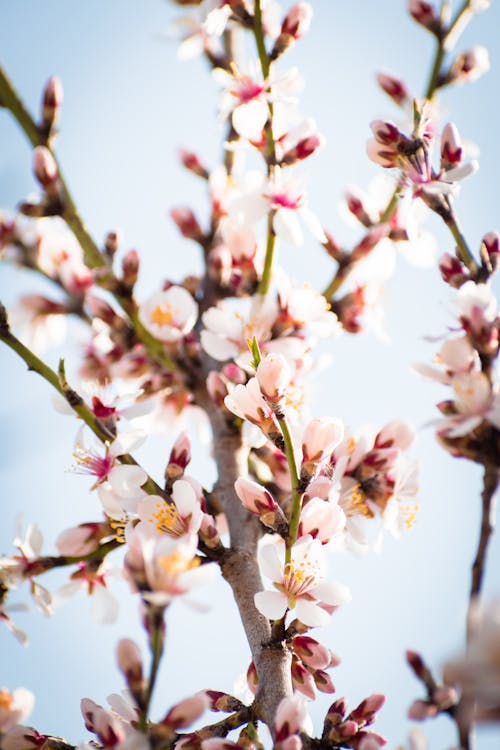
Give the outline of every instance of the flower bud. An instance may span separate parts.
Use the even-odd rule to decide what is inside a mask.
[[[296,40],[300,39],[309,30],[312,18],[313,12],[312,6],[308,3],[304,2],[299,2],[292,6],[289,10],[282,23],[281,33],[290,35]]]
[[[122,237],[120,233],[116,231],[111,231],[107,233],[105,240],[104,249],[107,255],[111,258],[113,258],[119,247],[120,242],[122,241]]]
[[[186,207],[171,208],[170,215],[183,236],[188,239],[192,239],[199,243],[203,243],[205,238],[202,230],[192,210]]]
[[[499,264],[500,248],[500,233],[493,231],[488,233],[482,238],[481,251],[481,255],[483,262],[489,273],[494,273],[497,269]]]
[[[377,83],[381,88],[397,105],[401,106],[407,103],[410,98],[408,90],[406,86],[402,80],[391,75],[391,74],[383,72],[379,72],[376,76]]]
[[[324,693],[330,694],[335,692],[335,687],[328,673],[323,670],[315,670],[313,673],[313,678],[317,689]]]
[[[373,694],[361,702],[351,713],[352,718],[359,723],[363,722],[367,723],[371,723],[373,717],[383,706],[385,702],[385,696],[381,694]]]
[[[127,681],[128,686],[134,693],[141,689],[143,682],[142,659],[140,649],[134,641],[130,639],[121,639],[118,643],[116,652],[118,665],[120,670],[124,675]]]
[[[461,163],[463,150],[462,150],[460,138],[457,128],[453,123],[448,123],[443,130],[441,141],[441,167],[444,169],[448,169],[457,166]]]
[[[367,227],[370,227],[373,223],[372,218],[366,209],[363,202],[363,198],[359,191],[356,187],[352,186],[345,191],[345,200],[348,209],[355,218],[362,224]]]
[[[204,166],[196,153],[184,149],[180,149],[179,156],[182,164],[187,170],[204,179],[208,179],[209,173],[205,166]]]
[[[437,707],[432,703],[421,700],[415,700],[410,706],[408,710],[408,718],[418,721],[422,721],[435,716],[438,712]]]
[[[200,717],[202,713],[210,707],[210,700],[206,694],[202,691],[180,702],[171,708],[161,723],[175,730],[184,729]]]
[[[109,536],[111,531],[108,523],[89,522],[64,530],[59,536],[56,541],[56,547],[60,555],[66,556],[77,557],[86,555],[94,551],[98,548],[100,541],[107,536]]]
[[[283,401],[288,387],[292,378],[292,373],[287,361],[280,353],[272,353],[265,356],[258,365],[256,372],[256,376],[263,394],[268,401],[273,404],[278,404]]]
[[[316,669],[324,669],[330,666],[330,650],[308,635],[298,635],[293,638],[292,645],[292,649],[307,666]]]
[[[304,724],[307,718],[307,714],[303,700],[297,696],[283,698],[278,706],[275,717],[275,726],[276,730],[275,741],[277,742],[282,741],[288,737],[297,734],[304,728]]]
[[[441,25],[438,12],[432,3],[428,2],[425,0],[409,0],[409,12],[416,22],[418,23],[428,30],[434,33],[438,31]]]
[[[136,250],[134,249],[128,251],[122,260],[122,283],[128,291],[132,291],[137,281],[139,270],[139,256]]]
[[[394,447],[404,451],[415,441],[415,430],[409,425],[399,420],[395,420],[390,422],[382,428],[376,437],[374,445],[375,449],[385,449]]]
[[[218,407],[222,407],[224,404],[224,400],[228,393],[226,382],[218,371],[212,371],[208,375],[206,381],[207,391],[214,402]]]
[[[323,144],[324,140],[319,134],[312,134],[302,139],[292,148],[285,153],[281,160],[281,164],[292,165],[309,157],[319,149]]]
[[[239,477],[234,484],[235,491],[244,506],[253,513],[259,515],[271,511],[276,511],[279,507],[268,490],[257,483],[249,479],[243,477]]]
[[[291,673],[292,683],[294,690],[304,695],[309,699],[314,700],[316,696],[316,689],[314,680],[312,675],[306,667],[302,663],[301,661],[295,658],[292,658]]]
[[[480,46],[476,46],[459,55],[453,63],[445,78],[445,83],[450,84],[460,84],[468,82],[473,82],[477,80],[490,69],[490,63],[488,51],[485,47]]]
[[[446,252],[440,259],[439,264],[439,269],[443,280],[453,288],[458,288],[469,279],[469,273],[465,265],[457,258]]]
[[[57,197],[59,192],[58,187],[58,168],[52,153],[45,146],[39,146],[34,149],[33,162],[33,171],[36,178],[40,185],[48,196],[52,198]]]
[[[59,111],[63,101],[63,89],[62,84],[59,78],[52,76],[47,82],[43,91],[41,113],[41,127],[48,135],[55,125],[58,117]]]
[[[183,432],[179,436],[175,442],[170,454],[167,469],[167,477],[171,480],[182,478],[185,469],[188,465],[191,459],[191,446],[190,439],[187,433]]]

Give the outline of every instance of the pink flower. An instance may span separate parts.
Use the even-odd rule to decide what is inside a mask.
[[[350,601],[351,597],[347,588],[341,584],[324,582],[324,563],[323,549],[320,541],[307,535],[300,538],[293,547],[290,564],[285,564],[285,555],[286,547],[283,539],[275,538],[270,542],[261,544],[259,551],[259,563],[262,573],[271,580],[277,591],[263,591],[255,594],[255,604],[258,610],[271,620],[278,620],[285,616],[288,609],[295,609],[297,618],[306,625],[312,626],[325,625],[330,618],[325,608],[335,607]]]
[[[238,385],[225,397],[224,402],[227,409],[242,419],[246,419],[259,427],[267,435],[275,435],[279,433],[279,428],[274,413],[269,405],[262,395],[257,378],[251,378],[246,385]]]
[[[302,745],[299,735],[301,731],[305,730],[310,722],[303,699],[296,695],[295,696],[283,698],[277,709],[275,719],[275,745],[283,750],[298,750]]]
[[[300,516],[299,529],[299,536],[310,535],[313,539],[318,539],[324,544],[328,543],[332,538],[339,537],[343,535],[346,524],[346,519],[344,511],[336,503],[316,497],[312,497],[308,502],[303,505]]]

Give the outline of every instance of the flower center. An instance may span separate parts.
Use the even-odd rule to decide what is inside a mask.
[[[89,474],[97,477],[98,483],[103,482],[108,476],[113,466],[114,461],[114,457],[107,452],[103,457],[78,447],[74,451],[73,456],[77,464],[77,472],[85,474]]]
[[[303,195],[298,195],[297,197],[293,197],[282,192],[283,193],[275,193],[270,196],[271,204],[272,208],[277,209],[281,208],[285,208],[294,210],[298,209],[302,205],[303,199]]]
[[[168,555],[158,558],[157,562],[164,572],[173,577],[180,575],[182,573],[199,566],[200,562],[199,558],[188,559],[178,551],[174,551]]]
[[[172,325],[174,317],[170,305],[164,303],[164,304],[156,306],[151,313],[150,316],[151,321],[159,325]]]
[[[231,92],[234,96],[238,98],[240,103],[247,103],[252,100],[257,98],[265,91],[264,87],[249,79],[244,79],[241,83],[238,89]]]
[[[153,523],[157,531],[168,534],[169,536],[178,537],[182,536],[187,531],[187,526],[186,519],[182,519],[174,506],[163,502],[158,502],[155,506],[156,509],[148,520],[149,523]]]
[[[11,711],[13,703],[13,698],[10,692],[6,690],[0,690],[0,709],[8,711]]]
[[[307,552],[298,564],[293,560],[285,566],[284,575],[284,585],[286,592],[290,598],[296,598],[304,595],[312,588],[317,585],[321,576],[319,563],[315,560],[311,561]]]

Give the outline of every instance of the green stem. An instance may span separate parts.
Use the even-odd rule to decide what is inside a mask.
[[[266,249],[263,272],[258,290],[261,295],[266,295],[268,292],[271,284],[276,244],[276,236],[273,227],[274,212],[270,211],[268,215],[267,228],[267,238]]]
[[[289,530],[286,542],[286,554],[285,561],[288,565],[291,559],[291,550],[297,538],[301,506],[301,495],[299,491],[299,476],[295,456],[291,434],[285,416],[278,419],[285,445],[285,453],[287,460],[291,479],[292,489],[292,506],[290,515]]]
[[[261,295],[266,295],[270,288],[274,262],[276,239],[272,224],[274,213],[271,209],[268,215],[266,250],[263,273],[258,290]],[[253,31],[264,82],[269,76],[271,64],[265,45],[262,17],[261,0],[255,0]],[[276,160],[276,146],[273,131],[273,123],[274,111],[272,103],[268,102],[269,119],[265,129],[267,153],[268,176],[272,176]]]
[[[163,646],[164,642],[163,633],[163,621],[164,609],[160,610],[155,608],[153,614],[150,637],[149,642],[151,654],[151,665],[143,711],[141,712],[140,725],[141,730],[145,732],[147,725],[149,711],[160,664],[163,653]]]
[[[452,213],[445,221],[455,241],[457,246],[456,250],[458,258],[464,263],[474,277],[478,271],[478,267],[461,230],[453,213]]]
[[[29,370],[34,371],[47,381],[67,402],[78,416],[103,443],[110,443],[116,438],[93,413],[78,394],[68,384],[65,379],[63,362],[60,366],[60,371],[59,375],[29,349],[18,339],[12,333],[9,328],[6,310],[0,302],[0,339],[20,357],[27,365]],[[162,494],[162,489],[149,476],[142,488],[149,494]],[[135,459],[128,453],[118,458],[121,463],[131,465],[137,465]]]

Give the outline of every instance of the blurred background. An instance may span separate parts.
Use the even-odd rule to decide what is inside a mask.
[[[197,246],[179,237],[167,214],[172,205],[191,205],[203,219],[208,216],[202,185],[179,167],[175,153],[180,145],[197,150],[211,166],[218,162],[222,134],[216,122],[216,87],[201,59],[181,64],[168,29],[181,10],[162,0],[87,0],[83,3],[54,0],[0,0],[0,60],[32,111],[37,113],[43,84],[54,73],[62,78],[65,94],[57,151],[81,212],[98,242],[113,228],[124,232],[124,249],[138,248],[142,259],[139,297],[157,290],[160,278],[178,279],[201,268]],[[445,396],[445,389],[417,378],[411,363],[431,360],[437,347],[422,337],[443,334],[453,322],[451,298],[436,269],[417,269],[399,257],[396,272],[385,288],[384,303],[389,344],[370,336],[344,336],[327,344],[334,363],[314,381],[312,413],[339,416],[355,429],[366,424],[381,426],[393,418],[406,419],[419,429],[415,452],[421,463],[421,508],[415,527],[399,541],[387,537],[381,554],[360,558],[345,554],[331,557],[331,576],[350,585],[354,601],[336,614],[318,637],[343,658],[332,674],[337,697],[346,696],[352,708],[370,692],[384,692],[388,699],[377,726],[392,748],[405,743],[412,724],[406,718],[407,707],[423,691],[404,662],[404,649],[420,650],[434,669],[462,649],[470,571],[479,529],[480,468],[448,456],[438,446],[427,423],[438,415],[434,405]],[[306,165],[311,205],[339,241],[349,242],[356,236],[339,215],[338,206],[346,184],[366,186],[380,171],[364,154],[371,119],[399,117],[392,103],[375,87],[374,72],[384,68],[403,77],[415,95],[424,93],[434,40],[408,17],[404,0],[352,1],[313,0],[315,15],[311,31],[281,65],[298,64],[306,81],[301,110],[316,119],[328,147]],[[36,611],[17,615],[17,623],[29,633],[30,645],[25,649],[0,627],[0,684],[10,689],[23,685],[36,693],[36,707],[29,722],[41,732],[62,735],[75,744],[86,738],[78,703],[84,695],[104,705],[106,696],[123,688],[113,654],[118,637],[133,637],[147,649],[138,616],[138,602],[118,578],[111,586],[120,598],[120,614],[116,625],[95,625],[83,592],[58,609],[50,621]],[[53,411],[47,384],[30,373],[12,352],[0,347],[3,394],[0,404],[2,511],[0,526],[0,552],[11,554],[15,522],[21,509],[25,523],[36,522],[43,530],[47,554],[61,529],[99,517],[99,499],[88,492],[90,481],[69,471],[76,423]],[[153,707],[159,718],[173,702],[203,688],[230,690],[248,665],[249,654],[227,586],[219,579],[195,597],[208,610],[202,614],[178,601],[169,611],[166,652]],[[463,186],[457,209],[470,244],[476,251],[484,232],[498,228],[498,167],[500,155],[498,95],[500,82],[498,33],[500,9],[497,4],[472,22],[459,45],[460,51],[478,43],[490,48],[492,71],[475,84],[446,91],[440,102],[463,136],[480,147],[480,171]],[[9,115],[0,110],[0,207],[11,209],[34,188],[29,145]],[[312,239],[301,249],[282,247],[280,260],[294,277],[322,288],[333,273],[332,263]],[[40,281],[5,265],[0,268],[1,297],[11,306],[20,293],[45,289]],[[176,433],[152,438],[140,456],[150,473],[159,477]],[[423,726],[432,750],[456,745],[454,726],[444,717]],[[485,585],[487,599],[500,596],[500,543],[493,538]],[[206,484],[214,479],[207,447],[197,447],[190,472]],[[478,749],[498,749],[500,732],[493,727],[478,730]],[[433,216],[425,224],[438,238],[440,252],[454,250],[451,240]],[[309,707],[318,730],[331,696],[322,696]],[[68,357],[76,356],[85,334],[75,325]],[[64,572],[45,576],[43,583],[53,590],[66,580]],[[30,600],[25,586],[13,594],[12,601]],[[60,352],[49,351],[44,357],[55,367]]]

